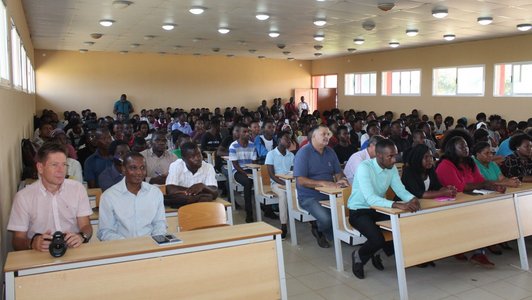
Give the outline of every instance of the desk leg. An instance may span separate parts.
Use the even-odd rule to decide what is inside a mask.
[[[330,207],[333,231],[333,240],[335,251],[336,264],[336,268],[338,272],[344,272],[343,258],[341,241],[339,237],[338,230],[339,222],[338,224],[337,201],[337,195],[333,194],[329,194]],[[340,193],[340,198],[342,195]]]
[[[231,204],[233,211],[236,211],[236,202],[234,190],[234,182],[233,184],[234,178],[233,173],[232,162],[228,160],[226,161],[228,173],[227,179],[229,184],[229,192]]]
[[[286,194],[286,198],[288,210],[288,215],[290,231],[291,243],[292,247],[297,245],[297,235],[296,230],[295,219],[293,216],[293,202],[292,196],[293,196],[291,188],[292,188],[292,184],[291,180],[285,179]]]
[[[232,225],[234,225],[233,220],[233,212],[232,207],[228,207],[226,208],[227,220],[227,224]]]
[[[282,300],[286,300],[287,299],[287,295],[286,278],[284,264],[284,257],[282,247],[282,239],[280,234],[275,235],[276,243],[276,248],[277,254],[278,266],[280,285],[281,298]]]
[[[15,289],[14,276],[14,272],[8,272],[6,273],[5,274],[6,296],[6,300],[14,300],[15,298]]]
[[[408,300],[408,295],[405,269],[401,237],[399,223],[399,216],[394,214],[389,217],[391,217],[391,221],[393,240],[397,272],[398,282],[399,291],[401,300]]]
[[[519,236],[517,240],[519,255],[520,255],[520,259],[521,269],[527,271],[529,270],[528,258],[527,254],[525,241],[521,223],[522,221],[520,217],[520,212],[519,207],[518,198],[517,194],[514,194],[513,197],[517,220],[518,224]]]
[[[255,209],[256,215],[256,221],[261,223],[262,219],[262,215],[260,206],[259,187],[258,173],[256,168],[253,168],[252,171],[253,176],[254,194]]]

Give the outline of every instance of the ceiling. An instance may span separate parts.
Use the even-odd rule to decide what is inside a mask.
[[[400,42],[400,48],[449,43],[443,39],[443,34],[456,34],[455,42],[521,34],[516,28],[517,23],[532,23],[532,0],[448,0],[444,1],[418,0],[244,0],[131,0],[132,4],[125,8],[117,8],[111,0],[22,0],[35,49],[70,50],[146,52],[173,54],[220,55],[277,58],[314,59],[348,54],[348,48],[356,48],[356,53],[390,49],[389,42]],[[430,14],[434,8],[448,8],[449,15],[440,20]],[[493,16],[493,23],[489,25],[477,24],[477,17]],[[199,15],[190,14],[189,9],[193,6],[206,7],[205,13]],[[379,9],[376,5],[388,2],[396,5],[387,12]],[[256,12],[265,12],[271,16],[267,21],[260,21],[255,18]],[[111,27],[104,27],[99,24],[100,19],[111,19],[116,21]],[[317,18],[326,18],[327,24],[322,27],[314,26],[313,21]],[[175,23],[176,28],[168,32],[161,28],[163,23]],[[419,35],[412,37],[405,35],[406,29],[419,29]],[[363,22],[374,22],[374,30],[367,30],[362,27]],[[224,35],[216,31],[221,27],[231,28],[230,32]],[[366,41],[363,45],[356,45],[352,39],[361,37]],[[312,37],[317,34],[323,34],[326,38],[319,43]],[[279,37],[273,38],[267,34],[271,31],[279,31]],[[90,33],[104,34],[100,39],[92,39]],[[135,48],[130,44],[141,44]],[[85,42],[95,42],[91,46]],[[146,39],[147,35],[154,38]]]

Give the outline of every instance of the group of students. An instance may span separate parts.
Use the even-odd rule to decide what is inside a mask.
[[[370,260],[378,270],[384,267],[377,251],[381,249],[390,256],[394,249],[374,223],[386,217],[369,208],[374,205],[415,211],[419,209],[419,198],[454,197],[456,193],[480,188],[504,192],[505,187],[532,180],[532,138],[522,130],[524,124],[511,121],[503,127],[500,117],[491,116],[489,122],[477,115],[477,123],[467,126],[463,118],[453,130],[452,118],[446,117],[443,130],[441,116],[436,114],[433,121],[415,111],[394,121],[391,111],[380,117],[373,113],[334,110],[310,115],[307,110],[290,112],[286,116],[278,100],[274,107],[251,112],[244,108],[220,110],[196,109],[188,114],[181,110],[143,110],[142,117],[134,116],[129,121],[97,119],[95,114],[87,110],[82,113],[68,112],[60,125],[54,112],[43,115],[35,135],[35,169],[40,180],[18,192],[15,197],[8,228],[12,232],[14,249],[46,249],[52,231],[62,230],[69,246],[75,247],[89,240],[93,233],[87,217],[92,214],[86,192],[80,182],[75,183],[69,173],[73,156],[83,154],[83,179],[91,186],[105,189],[100,206],[100,228],[97,236],[102,240],[117,239],[165,232],[164,204],[178,206],[199,201],[211,201],[226,187],[216,181],[215,172],[224,172],[243,185],[246,222],[253,222],[252,181],[248,175],[251,171],[246,165],[253,162],[266,164],[271,180],[272,191],[279,196],[279,217],[270,206],[263,207],[265,216],[280,220],[283,239],[287,234],[287,207],[283,181],[275,175],[293,172],[300,205],[317,219],[311,223],[311,231],[320,247],[329,247],[332,239],[332,226],[330,212],[318,203],[325,198],[315,187],[353,187],[348,204],[350,211],[349,222],[369,240],[352,253],[353,273],[359,278],[364,278],[364,265]],[[478,249],[469,261],[490,267],[494,266],[487,258],[483,249]],[[218,158],[213,166],[203,161],[201,150],[215,151]],[[227,174],[218,157],[227,155],[233,166],[233,174]],[[397,199],[386,199],[385,194],[390,187],[395,193]],[[167,185],[167,196],[151,184]],[[399,174],[395,165],[398,160],[404,163],[403,174]],[[166,125],[156,128],[153,113],[158,115],[157,122]],[[489,251],[500,253],[495,244]]]

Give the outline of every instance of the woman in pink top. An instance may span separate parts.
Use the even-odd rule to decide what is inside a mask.
[[[460,136],[456,136],[449,139],[445,146],[445,152],[440,160],[436,169],[436,174],[442,186],[455,186],[458,192],[469,192],[475,189],[483,189],[494,190],[503,193],[507,188],[503,186],[498,186],[485,180],[479,171],[474,161],[469,154],[469,147],[464,138]],[[486,256],[483,249],[477,249],[470,259],[471,263],[480,265],[492,269],[494,265]],[[454,256],[460,260],[468,260],[464,253]]]

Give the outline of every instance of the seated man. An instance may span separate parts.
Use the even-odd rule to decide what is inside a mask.
[[[167,140],[165,134],[161,132],[156,132],[152,134],[151,149],[148,149],[140,153],[144,156],[146,163],[146,182],[153,184],[164,184],[167,176],[170,164],[176,160],[177,160],[177,156],[168,150],[167,149]]]
[[[355,176],[357,169],[361,162],[371,159],[375,157],[375,145],[380,141],[384,139],[381,135],[373,135],[368,141],[368,147],[353,154],[348,160],[344,169],[344,173],[348,180],[351,185]]]
[[[112,141],[112,139],[109,130],[106,128],[97,128],[95,135],[97,150],[85,160],[83,171],[84,171],[84,178],[88,183],[88,188],[95,188],[99,187],[98,178],[101,173],[106,168],[112,165],[112,157],[109,153],[109,147]]]
[[[282,234],[282,238],[285,238],[287,233],[287,207],[286,190],[284,190],[279,186],[284,186],[285,182],[275,175],[278,174],[288,174],[291,170],[294,160],[294,154],[287,150],[290,148],[292,141],[290,132],[282,131],[278,136],[279,145],[267,154],[265,163],[267,167],[270,179],[272,190],[278,197],[279,201],[279,212]]]
[[[92,228],[88,217],[92,214],[87,193],[82,184],[73,180],[65,179],[67,167],[67,151],[62,145],[55,143],[44,143],[40,148],[37,154],[37,168],[40,179],[34,183],[19,191],[15,196],[7,229],[13,232],[12,245],[15,250],[22,250],[33,249],[46,252],[50,244],[51,236],[56,230],[64,233],[68,247],[77,247],[89,241],[92,235]]]
[[[379,255],[373,255],[382,248],[387,255],[393,255],[393,241],[386,242],[379,226],[375,222],[388,219],[388,216],[381,214],[370,208],[372,206],[391,207],[414,212],[419,209],[419,202],[416,197],[406,190],[401,181],[398,171],[395,166],[397,151],[395,144],[391,140],[385,139],[376,143],[376,157],[370,160],[366,160],[361,163],[354,177],[351,196],[348,201],[348,206],[350,210],[349,223],[368,239],[358,250],[352,252],[352,270],[355,276],[360,279],[364,279],[364,271],[363,267],[367,261],[372,260],[372,264],[379,270],[383,270],[382,262]],[[403,202],[395,202],[384,198],[387,191],[390,187]]]
[[[204,161],[200,150],[196,144],[192,142],[188,142],[181,145],[182,159],[177,160],[170,165],[168,177],[166,179],[166,189],[167,195],[165,198],[165,204],[178,207],[187,204],[202,201],[210,201],[216,199],[218,195],[217,182],[215,175],[214,167]]]
[[[275,127],[272,119],[268,119],[263,122],[262,129],[263,134],[256,137],[254,141],[254,144],[256,148],[258,159],[259,164],[263,164],[267,154],[269,152],[277,147],[277,141],[274,136],[275,131]]]
[[[312,227],[311,231],[317,240],[319,246],[323,248],[331,247],[326,239],[332,240],[332,223],[330,210],[320,205],[319,201],[328,199],[328,196],[316,190],[317,187],[326,187],[339,188],[346,187],[348,183],[342,171],[337,157],[334,151],[327,146],[329,142],[330,132],[328,128],[324,125],[312,127],[308,134],[309,138],[309,144],[301,148],[296,154],[294,164],[294,176],[296,179],[296,186],[298,194],[298,200],[302,208],[308,211],[316,220],[316,222],[311,222]]]
[[[142,236],[157,235],[166,233],[167,226],[163,201],[163,195],[159,188],[143,181],[146,174],[146,163],[144,157],[140,154],[136,152],[129,152],[124,156],[123,167],[125,178],[104,192],[101,197],[99,212],[99,223],[98,238],[103,241],[131,238]]]
[[[111,143],[109,152],[113,158],[113,164],[105,169],[98,177],[99,184],[102,191],[106,190],[117,183],[123,179],[123,172],[122,167],[123,157],[131,150],[126,142],[118,140],[116,140]]]
[[[336,131],[338,139],[338,143],[333,148],[338,157],[340,164],[344,164],[348,161],[352,154],[356,153],[356,149],[355,145],[351,144],[349,134],[347,127],[342,125],[337,127]]]

